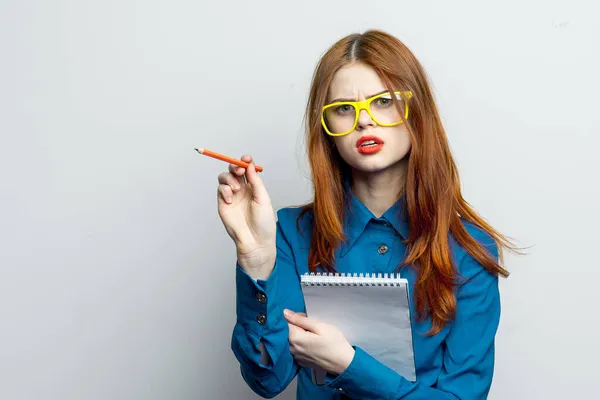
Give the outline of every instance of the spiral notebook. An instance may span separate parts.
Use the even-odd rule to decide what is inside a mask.
[[[359,347],[409,381],[415,381],[416,377],[409,303],[408,281],[396,274],[356,274],[308,273],[301,276],[301,285],[304,296],[307,316],[335,326],[340,329],[351,345]],[[325,371],[313,370],[313,381],[320,385],[324,384]]]

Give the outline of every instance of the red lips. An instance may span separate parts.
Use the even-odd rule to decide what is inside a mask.
[[[359,153],[366,154],[373,154],[381,150],[384,144],[383,140],[377,137],[372,135],[362,136],[357,140],[356,145]],[[370,144],[362,145],[366,142],[373,142]]]

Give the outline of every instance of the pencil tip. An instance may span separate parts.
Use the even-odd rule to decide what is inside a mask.
[[[198,153],[202,154],[204,150],[203,148],[195,148],[195,149]]]

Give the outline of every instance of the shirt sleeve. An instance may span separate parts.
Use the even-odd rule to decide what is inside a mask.
[[[271,398],[282,392],[295,377],[299,369],[289,350],[288,325],[283,315],[284,308],[299,312],[305,312],[299,277],[296,269],[291,247],[282,230],[279,222],[277,222],[277,255],[273,271],[267,280],[254,280],[236,263],[236,323],[233,331],[231,347],[236,358],[240,364],[242,377],[253,391],[262,397]]]
[[[353,398],[386,399],[405,399],[409,400],[426,399],[434,400],[457,399],[486,399],[491,385],[494,367],[494,342],[500,316],[500,298],[498,286],[498,278],[488,272],[470,256],[465,255],[460,269],[464,276],[469,278],[457,291],[457,313],[445,342],[442,371],[435,386],[431,387],[415,382],[408,381],[361,349],[357,347],[353,361],[345,371],[330,382],[326,385],[340,389]],[[492,254],[497,258],[497,246],[490,246]]]

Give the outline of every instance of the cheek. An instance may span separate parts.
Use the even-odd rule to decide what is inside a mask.
[[[360,136],[361,135],[356,135],[350,134],[344,136],[338,137],[334,137],[334,142],[336,147],[342,151],[349,151],[355,149],[356,145],[356,142]]]
[[[352,157],[356,157],[356,138],[354,141],[350,139],[351,134],[346,136],[334,138],[335,147],[343,159],[347,162],[351,162]]]
[[[338,137],[333,137],[333,141],[335,145],[338,149],[342,149],[348,147],[350,144],[350,136],[352,135],[344,135],[346,136]]]
[[[398,151],[399,155],[403,157],[409,152],[412,146],[410,138],[410,134],[406,131],[402,131],[397,135],[393,144]]]
[[[400,126],[389,128],[390,130],[384,138],[388,147],[387,155],[394,159],[392,161],[397,161],[405,157],[409,153],[412,146],[410,135],[408,130],[405,125],[400,125]]]

